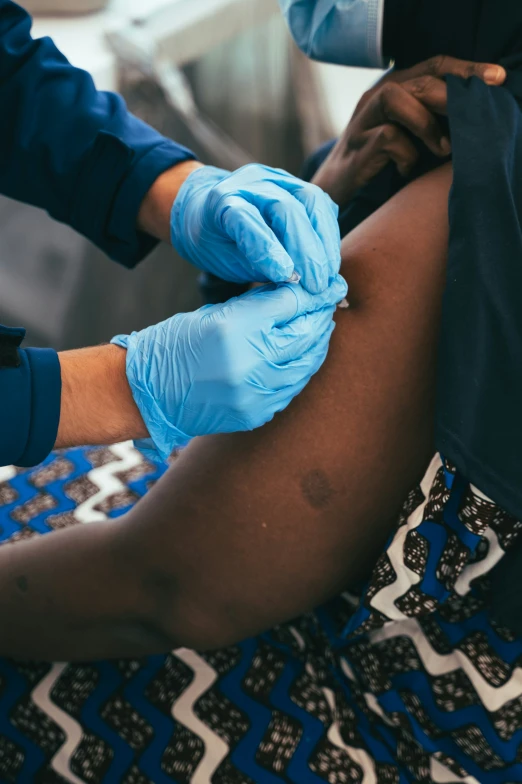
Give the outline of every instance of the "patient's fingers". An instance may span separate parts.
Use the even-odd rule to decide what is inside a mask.
[[[447,92],[445,83],[440,80],[428,77],[423,80],[418,79],[400,85],[392,82],[385,84],[372,98],[361,113],[359,120],[362,127],[366,130],[392,123],[402,126],[423,141],[434,154],[445,157],[450,151],[446,136],[433,111],[446,112]]]
[[[399,82],[422,76],[432,76],[442,78],[448,75],[454,75],[466,79],[474,76],[483,80],[486,84],[494,86],[503,84],[507,77],[506,70],[501,66],[494,64],[472,62],[443,55],[438,55],[411,68],[397,73]]]
[[[367,131],[364,137],[364,148],[363,153],[367,159],[366,164],[361,164],[361,169],[364,173],[362,184],[369,178],[376,176],[382,168],[387,165],[391,158],[396,164],[399,172],[402,176],[407,176],[419,158],[419,151],[405,133],[397,125],[387,124]]]
[[[452,75],[463,78],[478,77],[490,85],[501,85],[507,77],[505,69],[500,66],[466,61],[440,56],[423,62],[410,69],[389,72],[371,89],[365,93],[344,133],[314,176],[313,181],[329,194],[339,206],[347,204],[357,191],[368,183],[391,161],[395,163],[400,174],[408,177],[419,157],[420,146],[415,143],[417,138],[435,155],[446,159],[451,153],[451,143],[446,125],[441,119],[447,112],[448,91],[445,76]]]
[[[472,62],[441,55],[420,63],[409,69],[389,72],[382,80],[363,97],[356,113],[357,121],[363,123],[366,129],[383,125],[390,122],[400,124],[423,141],[435,154],[446,156],[450,153],[449,141],[444,135],[434,115],[447,115],[447,85],[444,78],[451,75],[466,79],[476,77],[493,86],[503,84],[507,77],[506,69],[498,65]]]
[[[447,84],[443,79],[430,76],[419,76],[400,85],[411,97],[421,103],[432,112],[443,115],[447,115]]]

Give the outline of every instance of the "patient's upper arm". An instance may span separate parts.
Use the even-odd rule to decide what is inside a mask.
[[[290,408],[261,430],[252,433],[217,436],[196,440],[180,457],[165,477],[121,525],[122,545],[130,564],[146,583],[165,625],[178,633],[180,643],[201,647],[233,641],[311,608],[367,574],[381,550],[406,493],[422,473],[432,452],[432,416],[435,355],[448,237],[447,202],[452,170],[447,166],[410,185],[343,241],[343,272],[350,285],[350,311],[340,311],[327,364]]]

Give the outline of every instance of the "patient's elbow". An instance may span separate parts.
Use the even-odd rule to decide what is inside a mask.
[[[148,653],[163,653],[182,648],[187,648],[202,652],[226,648],[239,643],[244,637],[237,628],[236,630],[225,624],[220,624],[219,619],[184,617],[184,614],[173,612],[168,619],[147,618],[142,621],[142,627],[149,641],[154,641],[154,645]],[[161,640],[161,648],[157,647]]]
[[[236,644],[248,636],[239,624],[232,623],[221,613],[215,610],[211,606],[199,607],[189,603],[185,606],[181,605],[173,608],[172,612],[167,616],[156,620],[158,633],[170,640],[172,649],[179,648],[187,648],[199,651],[207,651],[225,648]]]
[[[175,578],[150,574],[145,582],[149,610],[143,620],[143,626],[151,631],[157,639],[165,641],[163,647],[167,647],[171,650],[178,648],[188,648],[202,651],[219,649],[235,644],[246,636],[244,626],[232,618],[230,614],[217,605],[212,596],[197,596],[177,582]]]
[[[125,620],[125,629],[120,630],[128,639],[131,632],[139,638],[144,654],[164,653],[182,647],[203,651],[225,647],[236,643],[248,635],[244,625],[237,622],[237,614],[231,606],[231,597],[218,586],[212,592],[203,589],[196,574],[185,575],[176,559],[172,559],[172,564],[158,563],[157,550],[148,548],[149,542],[140,540],[138,546],[129,535],[128,529],[122,529],[126,536],[119,539],[116,549],[118,569],[124,589],[119,593],[126,598],[120,605],[119,617]],[[134,618],[131,631],[125,619]]]

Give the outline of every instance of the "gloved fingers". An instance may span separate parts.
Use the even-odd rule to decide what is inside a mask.
[[[314,184],[301,184],[293,192],[294,197],[303,204],[312,225],[324,248],[328,264],[329,278],[333,277],[339,272],[341,263],[341,239],[338,221],[339,207],[323,190]]]
[[[297,312],[295,318],[306,313],[312,313],[328,307],[336,307],[342,300],[346,298],[348,291],[348,285],[342,276],[338,274],[331,281],[329,286],[325,290],[318,294],[313,295],[306,291],[301,285],[297,286],[292,286],[292,290],[296,297],[298,304]]]
[[[311,293],[318,293],[328,285],[328,280],[339,271],[341,258],[340,251],[340,235],[337,221],[339,209],[329,196],[316,186],[305,182],[282,170],[263,167],[264,182],[249,194],[248,199],[259,209],[278,237],[293,260],[297,271],[301,276],[303,286]]]
[[[329,307],[312,313],[307,313],[295,319],[291,322],[279,328],[273,330],[268,337],[267,344],[272,352],[272,360],[281,365],[298,359],[317,346],[321,338],[331,329],[336,308]]]
[[[309,184],[281,170],[254,164],[244,167],[226,180],[227,186],[236,188],[236,196],[228,195],[221,187],[215,190],[219,198],[215,206],[220,209],[232,199],[242,197],[259,211],[293,261],[296,270],[301,276],[304,287],[313,294],[322,291],[328,284],[328,280],[340,270],[340,236],[337,222],[338,208],[326,193],[315,185]],[[267,278],[278,283],[272,275]]]
[[[338,274],[329,287],[320,294],[312,295],[304,289],[301,285],[287,284],[276,286],[266,286],[249,291],[224,306],[224,312],[228,315],[244,317],[246,330],[251,325],[258,331],[261,326],[262,332],[268,332],[275,327],[284,325],[305,314],[323,310],[325,308],[334,307],[346,297],[348,289],[346,281]]]
[[[270,392],[270,396],[267,400],[262,415],[259,411],[259,420],[257,423],[249,422],[249,429],[251,430],[264,425],[271,421],[275,415],[285,410],[295,398],[299,396],[309,383],[314,373],[310,373],[301,377],[298,383],[295,383],[276,392]],[[321,363],[314,372],[320,369],[322,362]]]
[[[256,205],[286,251],[294,263],[296,272],[301,276],[301,283],[306,290],[313,294],[321,292],[327,287],[330,274],[330,265],[326,249],[315,229],[308,213],[301,201],[285,189],[267,182],[262,192],[256,196]],[[339,235],[338,223],[334,221],[335,233]]]
[[[331,325],[318,341],[316,345],[309,352],[298,358],[287,363],[283,368],[284,374],[287,378],[290,386],[298,385],[304,380],[311,378],[322,366],[328,353],[331,337],[336,328],[336,324],[332,321]]]
[[[315,209],[320,208],[330,213],[336,222],[339,214],[339,207],[330,197],[326,192],[316,185],[308,182],[292,175],[283,169],[267,167],[263,166],[264,179],[266,183],[272,183],[297,198],[303,191],[306,192],[306,203],[300,196],[300,199],[307,209],[312,206],[308,198],[313,197],[313,202]]]
[[[340,237],[338,223],[339,207],[326,192],[316,185],[297,178],[280,169],[272,169],[273,182],[286,191],[303,204],[311,222],[325,248],[329,259],[340,260]],[[333,274],[339,271],[338,266]]]
[[[316,373],[322,365],[326,357],[331,337],[336,327],[335,322],[331,321],[325,332],[316,340],[314,346],[304,353],[286,362],[279,362],[267,363],[263,370],[263,385],[274,393],[279,393],[285,390],[295,396],[306,384],[312,375]]]
[[[243,266],[246,274],[245,279],[257,282],[270,281],[276,283],[288,281],[292,277],[294,270],[294,263],[272,229],[266,222],[258,208],[241,196],[232,195],[224,197],[220,202],[221,216],[221,225],[228,238],[237,246],[239,252],[243,258]]]

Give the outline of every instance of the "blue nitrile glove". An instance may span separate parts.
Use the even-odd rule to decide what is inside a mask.
[[[300,180],[281,170],[252,163],[232,173],[208,166],[195,170],[185,181],[174,203],[171,216],[171,233],[172,243],[180,255],[201,269],[231,282],[288,282],[295,272],[300,276],[303,287],[312,294],[322,292],[339,271],[341,260],[337,205],[318,187]]]
[[[325,361],[334,324],[332,318],[337,304],[347,295],[346,282],[338,275],[330,287],[320,295],[310,295],[299,285],[269,285],[248,292],[223,304],[206,306],[192,313],[179,314],[159,324],[128,336],[116,336],[112,342],[127,349],[127,375],[131,389],[157,452],[165,460],[176,448],[186,445],[192,437],[208,434],[251,430],[268,422],[300,392]]]

